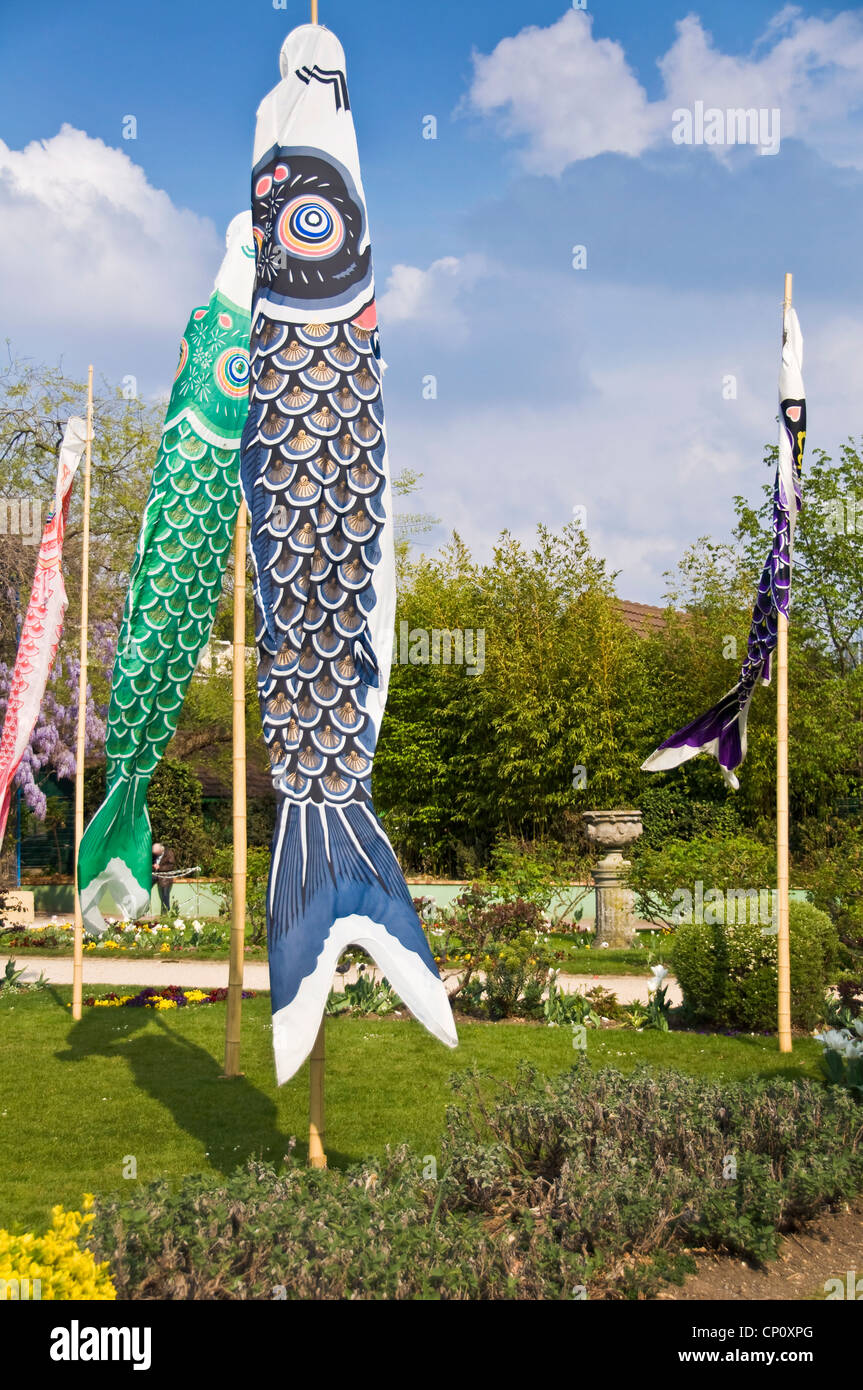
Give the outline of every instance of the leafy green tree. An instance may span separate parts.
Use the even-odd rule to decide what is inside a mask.
[[[531,550],[504,533],[489,563],[478,565],[457,535],[438,556],[405,565],[397,616],[396,655],[389,702],[375,765],[375,799],[403,856],[413,867],[473,873],[500,837],[565,840],[575,835],[576,811],[586,806],[631,803],[637,786],[641,742],[647,714],[638,699],[639,641],[622,620],[604,562],[592,554],[584,531],[571,524],[558,536],[541,527]],[[462,633],[465,657],[471,649],[474,662],[433,663],[431,634]]]

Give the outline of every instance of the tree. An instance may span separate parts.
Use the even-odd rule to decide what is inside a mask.
[[[583,531],[571,525],[558,536],[541,527],[531,551],[504,533],[489,564],[477,565],[457,535],[440,556],[404,564],[397,619],[396,652],[387,710],[375,763],[375,798],[401,855],[415,868],[470,872],[486,860],[499,838],[564,840],[572,836],[580,807],[632,801],[637,779],[640,728],[646,714],[638,700],[638,640],[622,622],[604,562],[593,555]],[[446,654],[445,634],[461,641],[463,658],[483,652],[483,662],[434,660],[435,640],[441,657]],[[587,784],[574,774],[583,766]]]

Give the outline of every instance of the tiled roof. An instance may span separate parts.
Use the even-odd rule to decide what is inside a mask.
[[[667,609],[662,607],[625,600],[617,600],[617,605],[626,623],[640,636],[648,636],[665,628]]]

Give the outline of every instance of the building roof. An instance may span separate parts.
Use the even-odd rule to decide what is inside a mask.
[[[667,608],[625,600],[616,600],[620,612],[628,626],[640,636],[649,636],[664,629],[667,619]]]

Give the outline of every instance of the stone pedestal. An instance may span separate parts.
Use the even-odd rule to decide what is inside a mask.
[[[629,863],[623,856],[622,850],[636,840],[642,833],[641,811],[613,811],[588,811],[583,813],[588,839],[606,852],[593,869],[596,905],[596,947],[629,947],[633,943],[637,920],[634,913],[634,893],[624,884]]]

